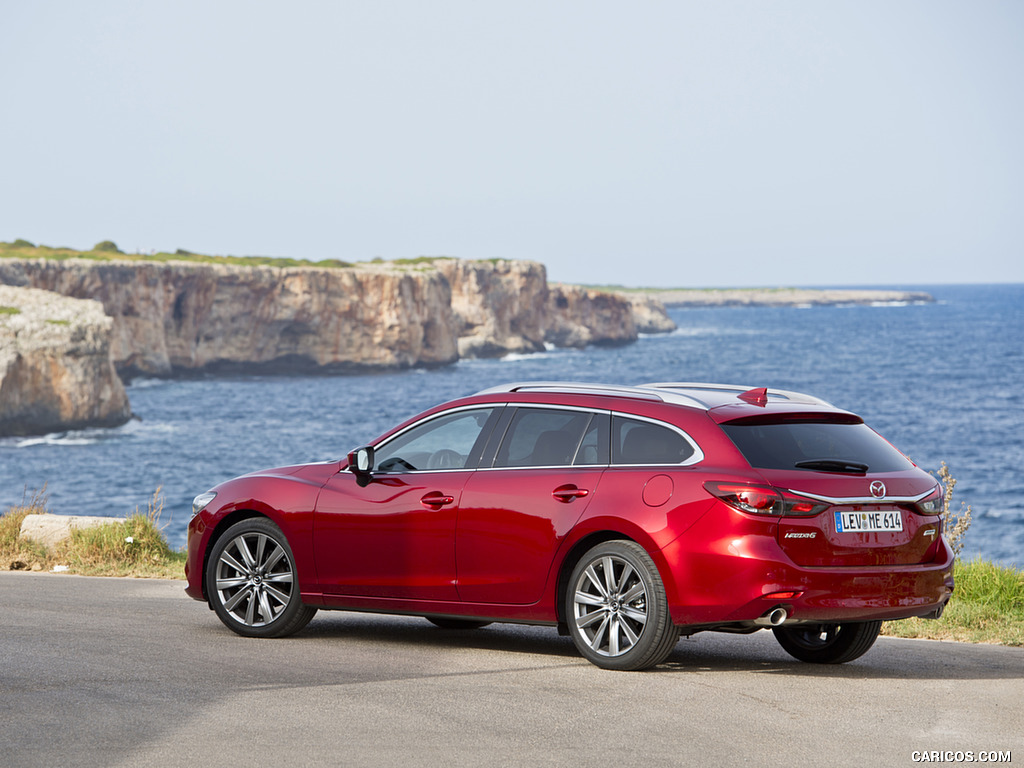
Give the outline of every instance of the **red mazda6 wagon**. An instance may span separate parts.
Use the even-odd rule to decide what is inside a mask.
[[[498,387],[429,409],[339,461],[263,470],[224,482],[196,498],[188,535],[187,594],[208,603],[227,627],[246,637],[280,637],[301,630],[320,608],[418,615],[443,628],[474,629],[495,621],[550,625],[571,636],[581,655],[602,668],[632,670],[652,667],[667,658],[679,636],[708,630],[742,633],[771,629],[786,652],[806,662],[839,663],[857,658],[872,646],[883,620],[939,616],[951,595],[953,556],[942,534],[940,485],[854,415],[811,396],[772,389],[685,383],[659,383],[628,387],[583,383],[527,383]]]

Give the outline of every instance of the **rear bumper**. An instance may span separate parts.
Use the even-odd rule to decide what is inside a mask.
[[[672,574],[672,585],[666,584],[673,623],[680,626],[752,622],[777,607],[783,607],[788,615],[787,622],[811,621],[826,622],[888,620],[933,615],[947,603],[953,592],[953,554],[942,541],[932,562],[912,565],[833,567],[805,567],[794,564],[779,548],[774,537],[766,534],[733,538],[719,547],[688,552],[685,541],[678,540],[663,551]],[[775,593],[798,593],[784,598]]]

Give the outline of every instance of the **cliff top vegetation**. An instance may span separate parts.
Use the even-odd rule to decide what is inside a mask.
[[[175,252],[127,253],[119,249],[113,241],[102,241],[88,250],[81,250],[65,247],[52,247],[44,245],[36,245],[26,240],[19,239],[12,242],[0,242],[0,258],[43,259],[62,261],[72,259],[84,259],[96,261],[109,261],[184,262],[234,265],[241,266],[342,268],[354,266],[350,262],[334,259],[316,261],[301,259],[255,256],[227,256],[199,254],[179,248]]]

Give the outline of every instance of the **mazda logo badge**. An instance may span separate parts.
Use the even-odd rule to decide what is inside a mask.
[[[886,487],[884,483],[880,481],[873,481],[870,485],[870,491],[873,497],[878,498],[883,498],[886,494]]]

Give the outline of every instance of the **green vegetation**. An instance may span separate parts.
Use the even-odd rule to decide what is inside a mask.
[[[84,575],[182,579],[186,554],[170,550],[159,524],[164,499],[159,488],[155,493],[145,513],[137,510],[124,519],[112,519],[110,524],[72,531],[70,538],[49,548],[30,539],[18,538],[22,522],[28,514],[47,514],[45,488],[0,515],[0,568],[7,570],[51,571],[55,569]]]
[[[16,307],[0,306],[0,315],[16,315],[21,313],[20,309]]]
[[[61,326],[68,326],[71,324],[69,320],[63,319],[49,319],[45,321],[47,324]]]
[[[910,619],[884,623],[883,634],[891,636],[1024,646],[1024,571],[978,559],[967,562],[956,562],[954,569],[955,592],[941,620]]]
[[[215,256],[198,254],[179,248],[173,253],[131,254],[122,252],[113,241],[103,241],[95,245],[91,250],[83,251],[65,247],[55,248],[43,245],[36,246],[25,240],[19,239],[11,243],[0,242],[0,258],[45,259],[60,261],[71,259],[86,259],[96,261],[106,261],[121,260],[165,263],[172,261],[212,264],[226,264],[240,266],[267,266],[284,268],[295,267],[340,268],[352,267],[351,263],[335,259],[315,261],[300,259],[253,256]]]

